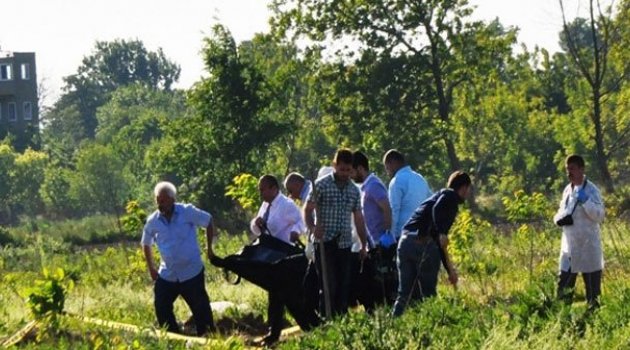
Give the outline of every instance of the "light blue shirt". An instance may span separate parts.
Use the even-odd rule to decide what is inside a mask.
[[[309,180],[305,180],[305,182],[303,185],[300,195],[300,199],[301,203],[306,203],[307,199],[310,194],[312,190],[312,182]]]
[[[391,233],[398,239],[401,234],[402,228],[410,218],[414,212],[424,200],[431,196],[432,192],[426,180],[419,174],[411,170],[410,166],[404,166],[397,171],[390,182],[388,192],[390,203],[392,210],[392,229]]]
[[[183,282],[197,275],[203,270],[203,263],[201,259],[201,254],[197,239],[197,227],[205,228],[211,223],[212,215],[189,204],[176,203],[174,207],[170,222],[157,210],[149,216],[143,230],[141,242],[142,246],[150,246],[155,242],[160,253],[161,260],[158,272],[162,279],[172,282]]]

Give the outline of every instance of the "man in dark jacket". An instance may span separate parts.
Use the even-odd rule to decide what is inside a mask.
[[[455,220],[458,210],[458,205],[464,202],[471,189],[471,180],[468,174],[457,170],[449,178],[447,188],[441,190],[422,202],[404,226],[397,250],[397,264],[399,276],[398,296],[394,305],[393,316],[400,316],[413,298],[419,301],[437,294],[436,290],[440,260],[448,272],[449,280],[453,286],[457,286],[458,274],[447,251],[448,243],[447,234]]]

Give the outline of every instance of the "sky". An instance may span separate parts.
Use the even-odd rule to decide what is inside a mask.
[[[75,73],[83,57],[91,53],[97,40],[136,39],[142,40],[149,51],[162,47],[166,56],[181,66],[180,79],[176,87],[188,88],[203,75],[203,64],[200,54],[204,38],[215,24],[220,23],[228,27],[237,42],[252,38],[255,33],[269,31],[268,18],[272,12],[267,8],[268,0],[184,0],[175,2],[170,0],[15,0],[3,1],[0,10],[0,49],[5,51],[36,52],[37,75],[46,90],[45,104],[52,104],[61,92],[63,77]],[[562,21],[558,3],[554,0],[470,0],[470,4],[478,6],[472,18],[486,20],[498,18],[505,26],[519,26],[519,41],[525,43],[530,50],[536,45],[553,52],[558,50],[558,35]]]

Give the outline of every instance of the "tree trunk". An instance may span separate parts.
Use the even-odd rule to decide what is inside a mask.
[[[601,96],[598,88],[593,88],[593,111],[592,120],[595,127],[596,158],[597,167],[602,179],[604,187],[607,193],[614,193],[614,185],[612,177],[609,170],[608,162],[608,158],[605,151],[601,118]]]

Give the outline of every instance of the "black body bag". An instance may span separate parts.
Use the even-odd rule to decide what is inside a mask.
[[[304,280],[307,272],[308,262],[303,249],[287,243],[268,234],[261,234],[256,240],[242,248],[240,252],[222,258],[214,256],[211,260],[212,265],[225,269],[226,277],[228,271],[238,275],[239,279],[233,284],[238,284],[241,277],[258,286],[281,297],[291,314],[302,329],[307,330],[317,326],[320,322],[315,309],[307,306],[313,304],[306,301],[306,295],[304,285]]]

